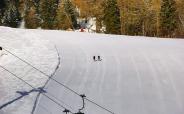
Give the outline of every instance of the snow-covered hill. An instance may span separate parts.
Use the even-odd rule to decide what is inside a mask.
[[[49,40],[56,45],[60,58],[60,66],[53,78],[46,84],[45,89],[49,97],[64,107],[75,113],[82,105],[82,100],[78,95],[65,87],[61,86],[62,83],[79,94],[85,94],[88,98],[96,103],[89,102],[89,100],[85,100],[85,109],[81,111],[87,114],[107,114],[111,113],[102,108],[103,107],[109,110],[117,114],[183,114],[184,112],[184,67],[183,68],[184,60],[184,40],[180,39],[164,39],[158,38],[136,37],[127,36],[109,35],[95,34],[72,32],[41,30],[22,30],[1,28],[1,31],[12,31],[12,33],[3,32],[6,37],[9,35],[14,37],[16,32],[19,37],[24,37],[24,34],[32,38],[39,38],[38,43],[41,49],[46,49],[45,45],[50,45],[52,52],[55,53],[55,60],[57,59],[57,55],[53,46],[50,42],[46,41],[48,43],[42,43],[42,40]],[[34,114],[63,114],[63,108],[46,97],[41,95],[38,100]],[[5,45],[5,47],[30,62],[38,67],[42,68],[33,61],[31,57],[25,56],[27,54],[22,54],[12,48],[15,44]],[[2,110],[15,108],[24,111],[26,108],[13,104]],[[102,61],[94,61],[92,56],[101,56]],[[54,53],[52,56],[45,50],[43,53],[44,57],[54,57]],[[22,65],[9,65],[10,69],[12,69]],[[6,87],[1,87],[0,91],[5,91]],[[36,61],[42,62],[42,59],[36,60],[37,56],[35,56]],[[34,80],[26,80],[33,84]],[[49,68],[48,69],[42,69],[46,73]],[[23,114],[21,113],[12,113],[9,114]],[[53,65],[54,69],[57,63]],[[24,50],[21,46],[19,49]],[[13,64],[10,60],[9,64]],[[96,104],[100,105],[101,107],[97,106]],[[28,45],[24,45],[25,48]],[[14,82],[18,83],[20,82],[16,81]]]
[[[126,36],[106,35],[70,32],[54,31],[34,31],[55,43],[61,56],[61,62],[60,67],[53,78],[68,86],[80,94],[85,94],[90,99],[92,99],[96,103],[110,110],[116,114],[184,114],[184,66],[183,68],[184,60],[184,40],[180,39],[164,39],[158,38],[136,37]],[[82,102],[81,98],[65,88],[61,87],[59,84],[52,80],[46,85],[48,93],[52,94],[54,100],[55,99],[73,112],[77,112],[82,105]],[[63,110],[57,105],[43,96],[41,96],[34,114],[60,114]],[[85,114],[108,114],[110,113],[100,108],[92,103],[85,100],[86,105],[84,110]],[[101,55],[102,61],[93,62],[93,56]],[[46,110],[40,106],[47,107]]]

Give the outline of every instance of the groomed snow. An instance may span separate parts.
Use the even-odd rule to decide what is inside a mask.
[[[20,29],[16,29],[5,27],[0,27],[0,46],[1,46],[6,49],[23,59],[30,63],[37,68],[49,75],[51,75],[54,73],[57,66],[59,62],[58,61],[58,55],[55,47],[51,42],[47,40],[42,36],[31,31],[27,31]],[[0,52],[0,65],[4,67],[13,73],[25,80],[36,88],[44,86],[48,79],[48,78],[25,63],[21,61],[4,50]],[[11,74],[4,70],[0,67],[0,107],[1,107],[5,104],[21,96],[18,92],[17,94],[16,91],[22,91],[20,92],[27,91],[27,92],[33,89],[24,83],[11,75]],[[31,114],[35,100],[38,94],[38,92],[33,92],[28,95],[8,105],[0,110],[0,114]]]
[[[53,78],[71,88],[80,94],[86,94],[86,96],[102,106],[103,106],[117,114],[184,114],[184,43],[184,39],[166,39],[156,38],[138,37],[126,36],[106,35],[83,33],[56,31],[34,31],[36,33],[55,43],[61,56],[61,63],[59,68]],[[52,94],[52,98],[56,100],[73,112],[77,112],[82,105],[82,101],[80,97],[60,86],[54,81],[50,80],[48,84],[46,85],[48,93]],[[63,109],[45,97],[41,96],[34,114],[63,114]],[[85,114],[109,114],[108,112],[85,100]],[[100,55],[103,60],[99,62],[93,62],[93,55],[97,56]],[[41,106],[47,107],[47,110],[43,109]]]
[[[27,37],[38,37],[40,44],[38,46],[44,49],[48,48],[47,46],[43,46],[43,39],[51,40],[45,44],[51,45],[51,49],[55,50],[51,42],[55,44],[58,50],[61,59],[59,68],[53,78],[69,87],[80,94],[84,94],[98,104],[112,111],[116,114],[184,114],[184,66],[184,40],[180,39],[164,39],[158,38],[136,37],[126,36],[110,35],[94,34],[74,32],[55,31],[45,30],[28,30],[8,29],[2,28],[4,36],[12,37],[17,35],[22,38],[27,35]],[[80,107],[81,109],[82,101],[80,97],[67,90],[52,80],[51,80],[46,84],[45,89],[49,96],[73,112],[77,112]],[[45,97],[41,95],[39,98],[36,109],[34,110],[34,114],[64,114],[62,108]],[[24,57],[31,53],[23,54],[24,49],[12,43],[10,46],[5,47],[21,56],[32,64],[46,72],[51,68],[46,69],[41,67],[42,63],[37,64],[37,61],[42,62],[42,59],[36,60],[38,53],[33,55],[35,55],[34,62],[32,57]],[[108,112],[85,100],[85,108],[83,111],[87,114],[109,114]],[[3,110],[4,111],[9,110],[13,112],[16,108],[16,111],[25,111],[30,108],[18,106],[23,103],[25,107],[31,101],[27,102],[22,99],[14,105],[14,103]],[[4,65],[11,70],[13,70],[18,74],[17,70],[15,71],[15,67],[18,68],[23,65],[10,65],[14,63],[6,59],[9,65],[3,64]],[[2,95],[0,96],[8,95],[3,88],[9,88],[12,92],[12,89],[17,87],[6,87],[7,85],[4,87],[0,86]],[[103,61],[93,61],[93,55],[97,56],[100,55]],[[36,84],[38,76],[35,80],[29,80],[31,83],[39,86],[40,82]],[[23,50],[23,52],[19,52],[13,48],[9,48],[13,46]],[[19,81],[7,78],[9,82],[15,82],[20,84]],[[45,50],[43,57],[48,57],[49,53]],[[55,52],[55,58],[52,60],[57,60],[57,55]],[[4,73],[9,74],[4,71],[0,76],[4,76]],[[24,85],[19,88],[24,91],[22,88],[26,88]],[[14,94],[18,96],[15,92],[18,89],[15,89]],[[8,34],[9,30],[13,34]],[[25,45],[25,50],[28,45]],[[22,113],[15,113],[17,114],[24,114]],[[6,81],[0,81],[1,83]],[[10,114],[15,114],[13,113],[7,113]],[[2,60],[6,58],[1,58]]]

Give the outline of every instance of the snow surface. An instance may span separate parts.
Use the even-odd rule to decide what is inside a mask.
[[[90,99],[112,111],[116,114],[184,114],[184,66],[184,40],[180,39],[164,39],[158,38],[136,37],[127,36],[105,35],[57,31],[39,31],[35,30],[36,33],[55,43],[58,49],[61,59],[61,63],[59,68],[53,78],[71,88],[81,94],[85,94]],[[80,97],[60,86],[54,81],[50,80],[46,87],[46,89],[52,98],[56,100],[73,112],[77,112],[82,105],[82,101]],[[63,114],[63,109],[45,97],[41,95],[34,114]],[[85,114],[108,114],[108,112],[85,100]],[[102,61],[93,62],[93,55],[98,56],[99,54],[102,58]],[[45,109],[41,107],[48,107]]]
[[[58,59],[57,52],[54,45],[44,38],[38,34],[35,34],[34,32],[22,30],[20,29],[14,29],[6,27],[0,27],[0,46],[8,50],[25,60],[32,64],[34,66],[38,68],[42,71],[49,75],[53,74],[58,64]],[[44,86],[48,79],[48,78],[44,76],[39,72],[35,70],[31,67],[25,63],[16,58],[4,50],[0,52],[0,65],[22,78],[32,85],[36,88]],[[17,91],[29,91],[33,89],[24,83],[11,75],[11,74],[4,70],[0,67],[0,107],[7,103],[8,102],[17,98],[21,95],[15,92]],[[33,92],[26,96],[8,105],[0,110],[0,114],[30,114],[33,108],[38,92]]]
[[[7,34],[8,31],[14,31],[21,36],[26,36],[21,34],[27,34],[27,37],[37,37],[49,40],[55,44],[58,50],[61,59],[59,68],[53,78],[71,88],[81,94],[85,94],[90,99],[91,99],[100,105],[112,111],[116,114],[184,114],[184,66],[183,68],[184,60],[184,40],[180,39],[162,39],[158,38],[136,37],[126,36],[93,34],[76,32],[53,31],[45,30],[22,30],[8,29],[4,32],[12,38],[16,34]],[[80,97],[67,90],[52,80],[50,80],[45,87],[48,95],[75,113],[81,107],[82,101]],[[39,98],[36,109],[34,110],[34,114],[64,114],[62,108],[45,97],[41,95]],[[109,114],[108,112],[85,100],[85,114]],[[8,48],[12,51],[15,52],[26,59],[32,59],[32,57],[23,57],[31,53],[23,54],[12,48]],[[93,61],[93,55],[97,56],[100,55],[103,61]],[[19,109],[23,110],[28,108],[11,105],[9,108]],[[9,65],[10,70],[22,65]],[[49,56],[47,52],[44,52],[44,57]],[[13,42],[10,46],[17,46]],[[2,86],[1,87],[0,91],[5,91]],[[12,62],[7,60],[7,62],[13,64]],[[28,80],[33,82],[38,80]],[[44,69],[45,73],[48,69]],[[12,91],[12,87],[8,90]],[[26,48],[28,44],[23,47]],[[47,48],[44,46],[40,46],[44,48]],[[36,55],[34,59],[38,58]],[[23,103],[21,100],[19,104]],[[21,46],[20,49],[24,50]],[[16,114],[22,114],[21,112]],[[43,43],[42,41],[39,45]],[[1,83],[5,81],[0,81]],[[37,64],[33,62],[33,64]]]

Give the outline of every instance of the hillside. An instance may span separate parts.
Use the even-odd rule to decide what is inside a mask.
[[[7,50],[31,64],[26,63],[7,52],[0,59],[1,70],[0,75],[0,97],[0,107],[3,107],[0,111],[1,114],[29,114],[33,110],[34,114],[63,114],[64,108],[68,109],[73,113],[78,112],[78,109],[82,107],[82,101],[80,94],[86,94],[84,109],[80,110],[86,114],[125,114],[184,114],[184,96],[183,98],[184,90],[184,79],[183,75],[184,71],[183,67],[184,49],[184,40],[180,39],[168,39],[112,35],[94,34],[74,32],[43,30],[34,30],[16,29],[1,27],[0,30],[1,34],[0,45]],[[22,95],[25,95],[24,97],[15,101],[4,107],[3,105]],[[55,74],[52,78],[44,77],[50,75],[54,72],[58,64],[59,66]],[[93,56],[96,56],[96,60],[99,55],[102,60],[101,61],[94,61]],[[46,92],[36,90],[41,86],[44,86],[44,91]],[[31,89],[33,89],[33,93],[26,95]],[[42,92],[35,101],[38,92]],[[21,80],[13,75],[15,74],[23,80]],[[31,65],[35,66],[37,70],[30,66]],[[29,69],[33,69],[30,73]],[[34,89],[30,86],[36,87]],[[55,44],[56,48],[52,45]]]
[[[50,41],[43,38],[42,39],[42,35],[37,34],[31,31],[27,31],[19,29],[14,29],[6,27],[0,27],[0,47],[4,48],[3,49],[2,52],[0,49],[0,114],[31,114],[35,101],[38,95],[39,91],[33,91],[34,89],[27,84],[26,83],[15,76],[13,75],[16,75],[35,87],[36,88],[38,88],[44,86],[48,80],[48,77],[44,77],[41,73],[26,63],[22,61],[19,58],[15,57],[17,56],[25,60],[30,63],[37,68],[38,68],[50,76],[53,75],[58,64],[58,55],[55,47]],[[13,55],[11,54],[15,54],[16,56]]]
[[[47,0],[49,1],[41,0],[18,0],[14,1],[8,0],[1,0],[0,7],[0,25],[12,27],[17,28],[21,27],[31,29],[39,29],[37,28],[56,30],[69,30],[75,31],[81,29],[89,29],[94,28],[91,30],[85,32],[95,32],[99,33],[112,34],[138,36],[164,37],[167,38],[184,37],[184,0]],[[91,19],[94,19],[94,23],[90,23]],[[85,23],[89,26],[84,26]]]
[[[50,96],[72,112],[75,113],[82,107],[82,100],[80,96],[73,92],[74,91],[80,94],[85,94],[87,98],[93,101],[102,107],[98,106],[88,100],[85,100],[85,108],[81,111],[87,114],[109,114],[113,113],[118,114],[184,114],[184,99],[183,95],[184,91],[183,75],[184,71],[183,67],[184,49],[184,40],[180,39],[165,39],[141,37],[123,36],[109,35],[93,34],[58,31],[39,31],[33,30],[38,34],[42,35],[46,39],[51,40],[57,47],[60,54],[61,62],[60,66],[53,78],[73,90],[72,91],[62,86],[54,80],[50,80],[46,87],[47,92],[53,96]],[[63,109],[44,96],[41,96],[37,105],[35,112],[35,114],[49,114],[51,113],[58,114],[62,113]],[[101,56],[102,61],[94,61],[92,56]],[[39,107],[40,105],[46,107],[46,110],[41,107]],[[108,111],[101,108],[103,107],[109,110]]]

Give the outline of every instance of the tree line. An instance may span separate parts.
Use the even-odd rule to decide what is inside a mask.
[[[34,29],[39,28],[47,29],[51,29],[66,30],[70,28],[72,29],[76,29],[80,28],[78,21],[79,18],[83,18],[88,19],[94,17],[96,18],[96,32],[100,33],[104,32],[108,34],[138,35],[151,36],[156,37],[184,37],[184,0],[123,0],[0,0],[0,25],[14,27],[16,28],[20,26],[21,22],[25,22],[25,28]],[[105,31],[102,31],[102,28],[105,28]]]

